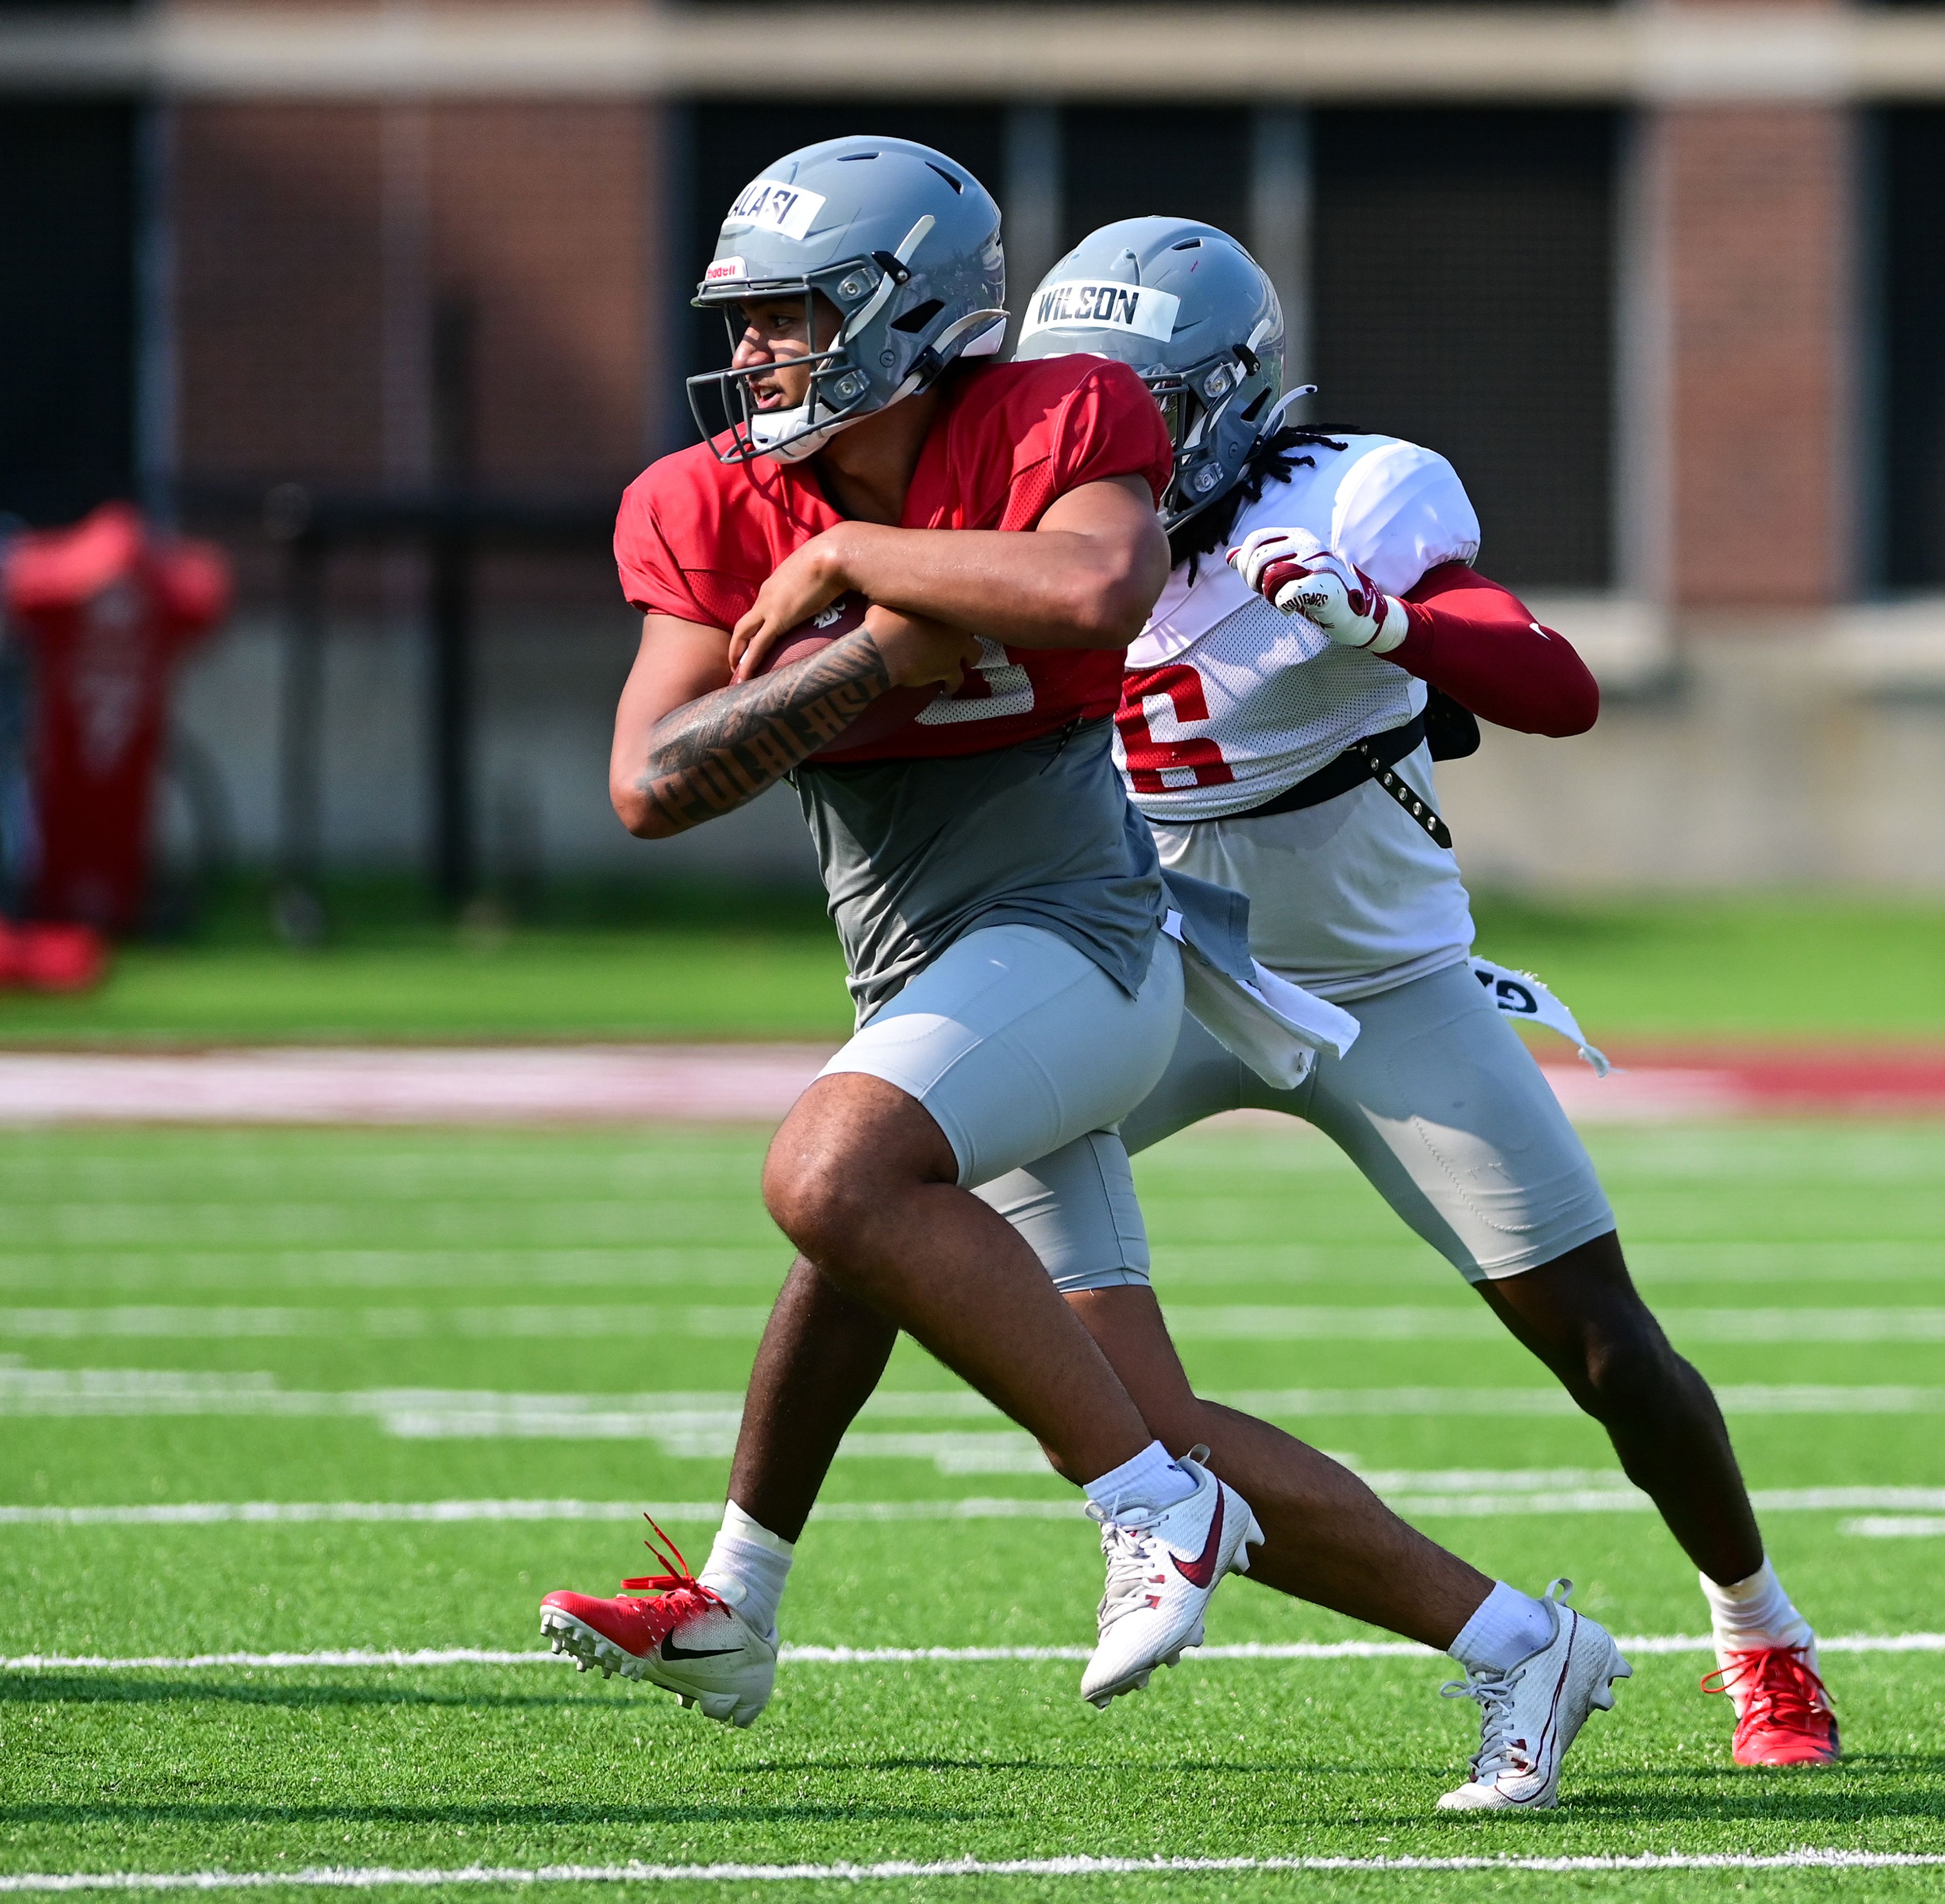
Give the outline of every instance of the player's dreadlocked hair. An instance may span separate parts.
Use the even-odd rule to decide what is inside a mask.
[[[1197,580],[1201,558],[1225,544],[1241,510],[1260,500],[1268,482],[1288,482],[1295,467],[1315,467],[1315,458],[1297,452],[1320,446],[1341,452],[1348,445],[1328,432],[1301,426],[1286,426],[1259,442],[1250,453],[1243,474],[1225,496],[1180,525],[1170,536],[1171,566],[1189,562],[1189,581]],[[1361,433],[1348,430],[1339,433],[1347,436]]]

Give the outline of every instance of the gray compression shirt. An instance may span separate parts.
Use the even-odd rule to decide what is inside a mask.
[[[1164,908],[1158,858],[1148,827],[1131,809],[1110,753],[1111,723],[1105,719],[1012,747],[971,756],[798,768],[793,778],[819,855],[822,876],[850,973],[849,984],[861,1024],[960,936],[979,927],[1018,923],[1041,927],[1074,944],[1133,996],[1146,973]]]

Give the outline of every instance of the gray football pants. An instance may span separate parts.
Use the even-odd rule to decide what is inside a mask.
[[[1530,1054],[1463,963],[1346,1006],[1360,1021],[1361,1034],[1344,1058],[1322,1055],[1303,1083],[1286,1091],[1267,1085],[1185,1015],[1172,1058],[1158,1085],[1121,1123],[1120,1143],[1106,1154],[1075,1145],[985,1184],[977,1193],[1016,1226],[1064,1292],[1149,1281],[1150,1256],[1126,1157],[1216,1112],[1247,1108],[1276,1111],[1309,1122],[1339,1145],[1406,1223],[1472,1282],[1512,1275],[1546,1263],[1615,1228],[1614,1216],[1587,1154]],[[1300,1235],[1302,1212],[1292,1212],[1293,1232]]]

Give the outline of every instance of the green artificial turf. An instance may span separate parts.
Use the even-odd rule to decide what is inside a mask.
[[[1500,963],[1534,969],[1567,999],[1592,1035],[1625,1041],[1762,1042],[1778,1039],[1897,1042],[1945,1040],[1945,902],[1812,890],[1797,892],[1560,898],[1485,893],[1474,898],[1478,952]]]
[[[842,1039],[852,1024],[842,957],[815,891],[686,885],[553,888],[519,906],[482,900],[455,921],[442,914],[421,889],[400,881],[333,883],[323,892],[328,930],[318,944],[288,945],[276,935],[268,889],[239,882],[211,900],[193,931],[168,941],[131,943],[118,949],[111,977],[96,993],[70,998],[0,994],[0,1046],[654,1039]]]
[[[576,1675],[563,1666],[65,1668],[0,1671],[0,1872],[868,1861],[1108,1856],[1524,1856],[1945,1850],[1945,1654],[1832,1656],[1850,1756],[1822,1773],[1745,1773],[1729,1764],[1725,1709],[1696,1690],[1700,1653],[1649,1656],[1574,1751],[1558,1813],[1512,1819],[1435,1814],[1469,1750],[1472,1708],[1438,1699],[1438,1659],[1187,1660],[1104,1715],[1082,1705],[1072,1662],[794,1664],[753,1730],[714,1727],[652,1690]],[[720,1499],[738,1392],[785,1255],[756,1201],[758,1133],[394,1131],[30,1132],[0,1143],[0,1505],[578,1500],[706,1505]],[[1549,1391],[1540,1373],[1319,1138],[1237,1126],[1185,1135],[1139,1160],[1162,1292],[1200,1385],[1261,1406],[1400,1492],[1441,1471],[1570,1469],[1616,1480],[1600,1434],[1570,1413],[1358,1413],[1358,1391]],[[1811,1385],[1937,1394],[1945,1269],[1945,1126],[1851,1124],[1601,1132],[1593,1139],[1643,1286],[1725,1394]],[[538,1596],[556,1585],[604,1590],[646,1562],[627,1520],[47,1524],[0,1525],[0,1655],[161,1656],[370,1647],[534,1647]],[[788,1641],[850,1645],[1086,1644],[1100,1566],[1079,1513],[1051,1520],[822,1519],[806,1533],[784,1615]],[[1945,1888],[1940,1872],[1174,1874],[631,1886],[655,1898],[1246,1899],[1313,1897],[1922,1898]],[[1528,1588],[1569,1573],[1580,1606],[1623,1633],[1694,1634],[1704,1622],[1692,1572],[1651,1514],[1413,1512],[1435,1536]],[[908,1346],[860,1431],[907,1437],[846,1453],[825,1496],[839,1508],[965,1499],[1071,1502],[998,1419]],[[1826,1634],[1937,1631],[1940,1538],[1863,1539],[1841,1508],[1771,1511],[1767,1537],[1784,1579]],[[1766,1413],[1731,1401],[1738,1446],[1755,1489],[1945,1485],[1938,1413]],[[1355,1638],[1367,1629],[1236,1581],[1213,1604],[1211,1642]],[[1398,1336],[1278,1339],[1275,1317],[1296,1308],[1416,1316]],[[1780,1342],[1725,1340],[1725,1314],[1851,1318]],[[589,1397],[636,1421],[607,1438],[575,1425]],[[710,1525],[692,1513],[670,1528],[698,1561]],[[99,1410],[60,1401],[53,1384],[80,1370]],[[963,1472],[970,1436],[994,1458]],[[1269,1323],[1222,1333],[1238,1308]]]
[[[611,1038],[842,1038],[851,1024],[841,961],[818,894],[686,885],[551,889],[514,907],[485,905],[455,926],[409,886],[362,881],[327,889],[331,932],[321,945],[294,950],[272,932],[268,892],[246,884],[229,888],[186,937],[122,947],[109,984],[87,997],[39,998],[0,993],[0,1045]],[[1822,892],[1798,894],[1553,899],[1475,895],[1481,953],[1549,979],[1601,1043],[1799,1040],[1945,1040],[1945,904]]]

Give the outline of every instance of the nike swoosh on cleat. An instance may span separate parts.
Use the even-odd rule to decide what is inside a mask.
[[[1172,1553],[1170,1557],[1179,1573],[1198,1589],[1207,1589],[1213,1582],[1223,1525],[1225,1510],[1222,1496],[1219,1490],[1217,1504],[1202,1553],[1192,1561],[1185,1561]]]
[[[705,1650],[683,1649],[677,1647],[672,1636],[663,1641],[660,1656],[665,1660],[698,1659],[728,1655],[741,1650],[740,1647]]]

